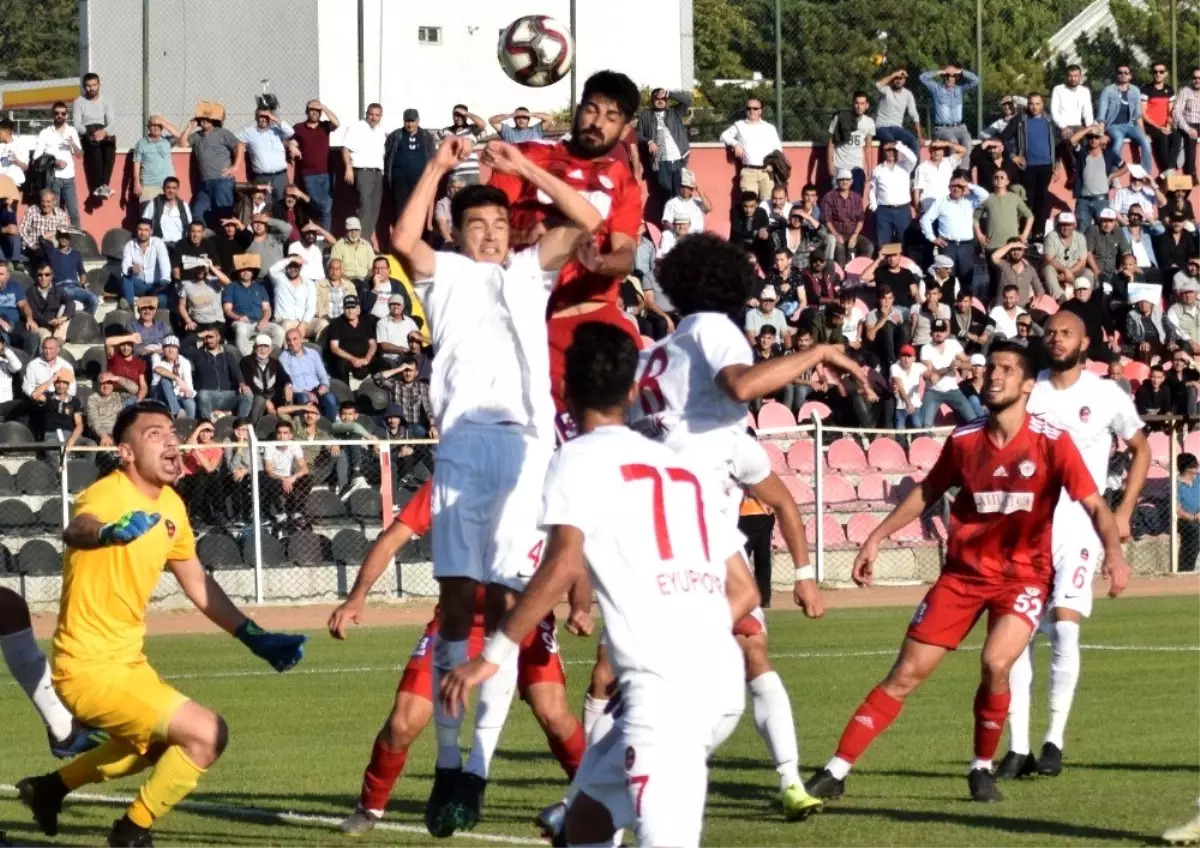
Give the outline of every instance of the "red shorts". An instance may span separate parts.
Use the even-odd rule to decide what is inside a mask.
[[[983,582],[944,572],[939,578],[916,609],[907,633],[908,638],[954,651],[986,610],[989,615],[989,622],[993,622],[1005,615],[1015,615],[1035,630],[1050,596],[1050,586],[1021,581]]]
[[[732,633],[736,636],[743,636],[748,637],[766,633],[765,616],[761,607],[756,607],[753,611],[735,622]]]
[[[565,373],[565,352],[572,342],[576,328],[583,323],[596,322],[612,325],[626,332],[640,350],[642,346],[641,336],[637,326],[618,306],[605,302],[597,309],[585,313],[550,318],[547,323],[550,360],[551,388],[557,411],[564,414],[566,408],[563,396],[563,385]]]
[[[565,686],[565,674],[556,637],[556,622],[554,614],[550,613],[522,643],[518,659],[518,688],[523,697],[529,687],[541,683],[555,683]],[[432,664],[433,644],[438,628],[438,619],[434,618],[428,624],[412,653],[398,684],[398,692],[408,693],[429,701],[433,700]],[[484,629],[480,624],[472,627],[468,642],[468,656],[473,659],[482,651],[485,640]]]

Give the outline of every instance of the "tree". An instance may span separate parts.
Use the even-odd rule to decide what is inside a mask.
[[[0,76],[10,80],[35,81],[74,77],[79,75],[79,19],[78,0],[39,0],[35,3],[24,0],[0,0]]]

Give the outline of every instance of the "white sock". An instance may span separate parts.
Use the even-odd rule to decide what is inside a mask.
[[[609,703],[609,699],[595,698],[590,695],[585,695],[582,721],[582,725],[586,740],[590,746],[594,740],[601,736],[593,736],[593,730],[604,718]],[[611,720],[607,723],[611,725]]]
[[[445,641],[438,635],[434,640],[433,685],[435,734],[438,748],[437,761],[437,768],[460,768],[462,763],[459,745],[459,731],[464,718],[462,710],[457,716],[450,715],[446,710],[439,696],[441,678],[443,674],[468,662],[468,640],[456,641]]]
[[[1021,653],[1011,669],[1009,682],[1011,699],[1008,712],[1009,734],[1009,750],[1022,755],[1030,754],[1030,705],[1034,674],[1033,655],[1034,645],[1033,640]]]
[[[838,756],[834,756],[827,764],[825,768],[830,773],[832,777],[838,780],[844,780],[852,768],[852,764]]]
[[[753,710],[756,729],[768,747],[779,777],[781,790],[800,781],[798,769],[798,750],[792,711],[789,696],[777,672],[772,670],[755,678],[747,684],[752,698]]]
[[[472,746],[465,770],[486,780],[489,774],[491,762],[510,708],[518,678],[518,655],[513,653],[491,678],[481,683],[476,709],[476,718]]]
[[[983,769],[990,772],[993,767],[993,761],[990,759],[980,759],[976,758],[971,760],[969,766],[969,772],[978,769]]]
[[[1050,713],[1049,724],[1044,741],[1053,744],[1062,750],[1065,731],[1080,672],[1081,661],[1079,645],[1080,641],[1080,625],[1077,621],[1055,621],[1053,627],[1049,701]]]
[[[50,669],[45,655],[37,644],[31,627],[17,632],[0,636],[0,644],[5,662],[10,672],[28,696],[55,740],[59,742],[65,741],[72,733],[73,717],[60,700],[52,688]]]

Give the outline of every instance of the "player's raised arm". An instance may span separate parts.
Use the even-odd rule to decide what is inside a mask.
[[[795,567],[794,600],[808,618],[821,618],[824,614],[823,600],[816,579],[815,571],[810,563],[810,556],[801,516],[796,502],[779,477],[773,471],[768,477],[750,488],[751,494],[759,501],[772,509]]]
[[[344,602],[331,613],[327,626],[331,637],[341,640],[346,638],[346,633],[350,624],[359,624],[368,594],[378,580],[394,560],[396,556],[415,535],[414,529],[398,518],[375,540],[357,574],[353,585]]]
[[[865,369],[834,346],[828,345],[817,345],[805,351],[794,353],[784,357],[775,357],[750,365],[739,364],[727,366],[716,374],[717,384],[734,400],[744,403],[769,395],[785,387],[819,364],[826,364],[847,372],[865,389],[870,387]]]
[[[449,135],[440,145],[434,158],[427,164],[393,230],[392,247],[404,261],[410,274],[418,280],[434,276],[435,252],[423,240],[429,210],[436,199],[438,187],[442,179],[456,163],[466,159],[472,148],[472,142],[467,138]]]

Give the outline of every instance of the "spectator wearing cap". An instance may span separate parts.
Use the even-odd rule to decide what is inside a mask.
[[[53,283],[53,270],[49,264],[39,264],[34,270],[34,284],[26,293],[29,318],[26,325],[30,340],[36,337],[38,343],[49,336],[52,336],[65,344],[68,325],[75,312],[74,300],[64,295]]]
[[[917,209],[918,214],[923,214],[937,200],[949,196],[949,186],[952,175],[961,167],[962,157],[966,155],[966,150],[957,144],[942,140],[934,140],[928,145],[929,159],[918,164],[914,170],[912,184],[913,204]]]
[[[435,155],[437,143],[436,135],[432,132],[421,128],[418,110],[410,107],[403,112],[403,124],[387,136],[385,142],[384,166],[389,182],[394,213],[398,216],[404,208],[425,166]]]
[[[669,224],[669,228],[663,230],[660,236],[660,241],[656,256],[657,261],[663,259],[677,243],[681,239],[691,232],[692,218],[685,209],[676,212]],[[753,246],[761,253],[765,251],[757,245]],[[664,220],[664,225],[668,224]]]
[[[931,340],[932,326],[934,322],[939,321],[948,323],[951,317],[951,309],[949,304],[945,302],[943,290],[940,286],[932,285],[926,287],[924,302],[919,307],[912,310],[910,314],[911,334],[911,343],[918,348]]]
[[[404,438],[415,439],[438,438],[434,419],[428,384],[417,379],[418,373],[416,359],[406,352],[391,363],[387,369],[373,376],[374,381],[388,393],[389,407],[398,410],[404,423]]]
[[[1114,209],[1106,207],[1098,213],[1096,222],[1088,229],[1085,237],[1088,254],[1087,264],[1095,279],[1102,283],[1109,281],[1117,274],[1120,257],[1130,252],[1130,246],[1124,235],[1117,227],[1118,215]]]
[[[192,118],[187,129],[187,139],[200,179],[198,185],[193,186],[192,217],[211,225],[231,215],[233,210],[235,177],[242,168],[246,147],[232,132],[222,126],[223,121],[205,115]]]
[[[878,257],[860,275],[861,282],[878,287],[887,286],[893,295],[896,308],[900,311],[905,321],[908,321],[910,310],[921,301],[919,282],[916,275],[904,264],[901,243],[893,242],[881,246]]]
[[[163,402],[175,417],[179,417],[183,413],[190,418],[195,418],[197,410],[195,385],[193,379],[193,369],[191,361],[180,355],[180,339],[173,334],[164,338],[161,352],[155,353],[151,356],[150,367],[151,372],[150,395],[153,399]]]
[[[222,305],[222,288],[230,285],[230,280],[211,260],[184,256],[177,308],[181,326],[187,335],[184,340],[189,348],[195,347],[198,333],[211,329],[222,331],[225,321]]]
[[[288,183],[287,160],[287,142],[295,135],[292,126],[279,118],[269,109],[259,107],[256,111],[254,125],[243,130],[239,137],[245,147],[248,158],[250,175],[253,183],[270,186],[269,201],[281,200]]]
[[[1186,227],[1186,221],[1182,213],[1174,212],[1167,217],[1165,231],[1157,240],[1155,247],[1155,255],[1158,260],[1164,282],[1176,283],[1181,275],[1189,276],[1186,272],[1187,266],[1200,256],[1200,239],[1195,231],[1189,231]],[[1193,270],[1190,276],[1196,276]]]
[[[876,103],[875,125],[877,137],[881,145],[890,141],[901,142],[911,151],[918,151],[920,146],[921,126],[914,96],[906,86],[908,79],[908,71],[900,69],[877,81],[876,88],[880,95]],[[906,116],[911,120],[914,128],[912,133],[903,127]]]
[[[132,308],[139,296],[153,296],[166,308],[173,283],[170,255],[163,240],[152,235],[153,225],[148,219],[142,219],[136,225],[134,238],[126,244],[123,250],[119,288],[122,299]]]
[[[1009,284],[1003,287],[1001,294],[1001,303],[992,308],[989,316],[995,327],[995,335],[1001,338],[1010,339],[1017,337],[1017,330],[1016,323],[1019,317],[1028,313],[1020,304],[1018,287],[1014,284]]]
[[[154,296],[138,298],[134,305],[135,317],[127,322],[120,328],[124,333],[106,339],[106,346],[118,345],[118,340],[129,340],[134,346],[134,355],[141,357],[147,357],[161,351],[164,339],[172,332],[167,323],[157,320],[159,304]]]
[[[948,325],[946,321],[936,320],[931,327],[931,342],[920,348],[919,358],[926,371],[922,376],[927,384],[921,407],[922,427],[929,427],[933,425],[941,405],[946,403],[959,418],[961,424],[974,420],[975,412],[959,389],[957,374],[960,369],[969,367],[969,360],[963,348],[956,339],[948,338]]]
[[[1079,129],[1070,139],[1072,145],[1077,146],[1074,179],[1075,212],[1080,232],[1086,232],[1099,212],[1109,206],[1109,194],[1111,181],[1125,175],[1125,166],[1119,156],[1119,151],[1107,146],[1102,125],[1092,125]]]
[[[1143,121],[1143,99],[1139,88],[1132,84],[1132,70],[1130,64],[1122,62],[1115,68],[1116,80],[1101,90],[1096,116],[1118,157],[1122,157],[1124,142],[1128,139],[1140,147],[1140,160],[1143,167],[1152,167],[1153,157]]]
[[[274,295],[272,320],[286,331],[298,329],[305,338],[315,337],[316,297],[315,284],[302,275],[307,260],[302,255],[289,255],[270,267],[269,276],[273,284]]]
[[[1144,211],[1141,205],[1135,203],[1128,209],[1127,222],[1122,228],[1122,232],[1131,247],[1139,268],[1148,282],[1162,282],[1160,268],[1151,234],[1144,224]]]
[[[342,150],[345,182],[354,188],[357,194],[357,209],[356,216],[363,239],[369,243],[373,237],[382,199],[384,158],[387,134],[380,124],[383,114],[382,105],[373,102],[366,108],[365,119],[350,126],[344,136]]]
[[[85,403],[85,422],[87,435],[95,440],[102,447],[113,447],[112,433],[118,416],[125,405],[124,399],[115,392],[116,378],[108,372],[103,372],[98,375],[97,384],[97,391],[89,395]]]
[[[135,355],[135,336],[130,334],[121,334],[119,328],[109,327],[105,342],[105,351],[107,356],[106,371],[117,379],[116,389],[129,404],[146,398],[149,390],[146,377],[147,365],[146,360]]]
[[[904,344],[899,348],[897,361],[891,363],[888,370],[891,385],[895,399],[894,428],[898,430],[915,429],[922,427],[922,396],[920,386],[927,366],[916,361],[916,350],[912,345]]]
[[[877,238],[881,244],[902,242],[913,220],[911,183],[912,173],[918,162],[917,153],[902,142],[895,140],[887,140],[880,143],[881,162],[872,170],[869,193],[869,208],[874,212]]]
[[[666,203],[680,194],[680,189],[690,150],[689,132],[686,123],[693,101],[691,93],[684,90],[671,91],[660,87],[651,91],[649,107],[638,113],[636,125],[637,142],[646,154],[642,161],[648,162],[655,176],[654,191],[659,203]],[[669,214],[663,211],[664,220]],[[693,232],[702,231],[697,227]]]
[[[760,332],[764,326],[771,325],[776,329],[778,337],[786,343],[790,343],[791,329],[788,325],[786,316],[776,308],[778,301],[778,294],[774,286],[768,285],[762,288],[759,294],[757,305],[748,310],[745,316],[744,325],[745,334],[749,343],[754,347]]]
[[[948,293],[955,288],[954,269],[954,263],[950,257],[939,254],[927,269],[925,277],[919,280],[919,295],[916,302],[922,300],[926,285],[935,285],[941,287]]]
[[[41,396],[53,389],[53,376],[62,373],[71,375],[71,386],[70,391],[73,395],[76,390],[73,367],[69,361],[59,356],[61,345],[57,339],[51,336],[42,340],[40,348],[41,355],[32,359],[26,364],[22,380],[22,391],[28,397],[33,398],[35,394],[40,392]]]
[[[989,196],[987,191],[970,183],[966,171],[958,171],[951,179],[949,196],[935,201],[921,217],[920,222],[921,230],[927,241],[934,245],[938,253],[950,257],[954,263],[954,274],[960,287],[971,287],[974,271],[977,245],[975,235],[975,211]]]
[[[1060,304],[1067,299],[1077,277],[1090,275],[1086,238],[1076,230],[1076,218],[1072,212],[1060,212],[1055,230],[1044,239],[1042,278],[1047,291]]]
[[[303,337],[298,329],[290,329],[285,336],[285,349],[280,353],[278,361],[289,377],[284,390],[286,404],[317,404],[330,422],[337,418],[338,403],[330,388],[330,377],[320,354],[314,349],[305,346]]]
[[[260,212],[253,215],[250,226],[252,237],[244,252],[259,257],[259,267],[264,272],[285,257],[291,226],[287,222],[270,217],[268,214]]]
[[[999,137],[1011,154],[1012,161],[1021,171],[1020,183],[1026,192],[1026,200],[1034,215],[1034,238],[1039,239],[1044,235],[1051,208],[1050,188],[1059,162],[1059,143],[1054,119],[1045,112],[1043,95],[1035,92],[1029,95],[1026,108],[1012,119]]]
[[[249,416],[252,400],[249,388],[245,384],[237,361],[224,347],[219,333],[215,330],[207,330],[199,333],[201,348],[188,350],[185,354],[192,363],[197,403],[197,413],[200,418],[213,420],[214,411],[235,412],[240,419]]]
[[[955,142],[965,149],[970,149],[972,142],[970,133],[964,124],[964,95],[978,86],[980,80],[974,73],[949,64],[942,69],[922,72],[919,79],[929,92],[933,101],[933,139]],[[940,76],[941,82],[935,82]]]
[[[338,117],[319,100],[311,100],[306,104],[305,121],[294,126],[290,147],[294,159],[298,160],[295,178],[302,185],[324,229],[329,230],[331,226],[332,199],[331,176],[329,172],[330,135],[341,126]]]
[[[1017,286],[1019,304],[1031,308],[1035,297],[1040,297],[1045,294],[1042,281],[1032,264],[1028,260],[1028,244],[1021,236],[1014,236],[1003,245],[993,251],[990,258],[995,272],[996,290],[997,294],[996,303],[1000,302],[998,295],[1009,285]]]
[[[83,304],[85,311],[94,315],[98,306],[99,298],[86,288],[87,275],[80,252],[72,246],[70,232],[64,230],[56,233],[56,244],[51,244],[47,241],[43,243],[42,253],[51,270],[53,282],[56,289],[65,300],[77,301]]]
[[[330,235],[324,229],[314,222],[310,222],[301,229],[300,240],[290,244],[287,251],[287,256],[298,256],[304,260],[301,265],[301,277],[315,285],[317,281],[324,277],[324,257],[320,246],[317,242],[319,237],[326,237]],[[332,238],[326,238],[327,243],[332,243]]]
[[[849,169],[841,168],[835,172],[835,188],[826,194],[821,201],[821,220],[833,235],[835,241],[834,260],[843,266],[854,256],[872,256],[875,247],[861,234],[865,224],[865,205],[861,195],[852,190],[853,175]]]
[[[1143,166],[1133,162],[1126,166],[1129,177],[1129,185],[1120,187],[1113,197],[1112,207],[1116,212],[1122,224],[1126,223],[1128,211],[1135,203],[1141,206],[1145,225],[1153,234],[1161,234],[1163,228],[1158,219],[1157,210],[1160,204],[1166,204],[1167,196],[1157,189]]]
[[[341,261],[342,272],[346,278],[356,282],[363,280],[370,274],[375,252],[369,241],[362,238],[362,224],[358,217],[348,217],[345,222],[345,236],[336,241],[331,249],[330,259]]]
[[[980,136],[981,148],[983,142],[997,140],[1017,114],[1018,108],[1025,108],[1028,99],[1009,94],[1002,96],[998,104],[1001,116],[985,127]],[[990,181],[980,181],[990,185]]]
[[[766,158],[771,153],[782,150],[782,144],[775,126],[763,119],[763,106],[760,98],[752,96],[746,101],[745,118],[734,123],[721,134],[720,140],[732,154],[739,166],[738,183],[741,193],[752,193],[759,199],[768,197],[774,183]]]
[[[969,355],[983,351],[990,343],[994,330],[994,324],[985,312],[975,307],[971,293],[965,290],[958,293],[949,321],[949,336],[955,338]]]
[[[861,195],[865,193],[867,176],[874,168],[872,142],[876,129],[874,120],[867,114],[870,104],[867,92],[857,91],[853,94],[851,111],[838,111],[828,129],[829,137],[826,147],[826,164],[829,174],[834,177],[842,170],[850,170],[852,177],[852,188],[855,193]]]
[[[248,254],[236,257],[237,273],[236,281],[224,289],[222,296],[223,310],[227,321],[231,326],[231,337],[242,356],[250,355],[254,348],[254,336],[264,333],[278,345],[282,345],[284,334],[282,326],[271,323],[272,307],[265,287],[255,280],[261,265],[257,256]]]
[[[1033,226],[1032,212],[1021,196],[1010,191],[1010,179],[1008,173],[1001,169],[992,174],[992,192],[975,211],[975,237],[985,251],[993,246],[1004,245],[1015,237],[1027,242]]]
[[[1095,290],[1095,283],[1087,277],[1077,277],[1074,283],[1074,297],[1062,305],[1062,309],[1077,314],[1084,323],[1089,343],[1086,353],[1089,360],[1108,363],[1117,349],[1114,320],[1104,301],[1104,294]]]
[[[419,328],[412,318],[404,313],[408,304],[406,296],[399,294],[390,294],[386,301],[388,312],[386,316],[378,320],[376,326],[376,337],[381,365],[387,367],[395,367],[401,358],[409,354],[409,335],[414,332],[419,332]]]
[[[376,319],[370,314],[363,314],[359,298],[349,294],[342,300],[343,314],[330,322],[326,336],[331,376],[348,383],[351,376],[361,380],[366,378],[376,366],[374,362],[378,347],[375,332]]]
[[[1178,345],[1190,350],[1192,346],[1190,339],[1179,337],[1179,327],[1172,319],[1169,313],[1166,321],[1162,320],[1162,312],[1149,294],[1138,293],[1126,316],[1124,326],[1126,352],[1143,363],[1150,363],[1154,358],[1166,355],[1168,346]],[[1172,309],[1180,305],[1176,303]]]
[[[969,355],[970,376],[960,381],[959,386],[960,390],[967,399],[978,419],[987,415],[982,402],[982,396],[984,388],[987,360],[983,354],[977,353]]]
[[[191,212],[188,206],[179,196],[180,181],[172,175],[164,178],[159,191],[142,207],[142,217],[152,222],[152,235],[162,239],[169,249],[182,240],[187,233],[191,222]]]
[[[1173,329],[1174,339],[1191,354],[1200,356],[1200,307],[1197,303],[1197,294],[1200,290],[1200,280],[1186,276],[1182,279],[1176,281],[1174,293],[1176,300],[1167,311],[1167,322]],[[1194,259],[1191,264],[1191,271],[1200,276],[1200,259]]]
[[[32,205],[27,208],[19,230],[24,254],[27,261],[39,259],[44,240],[53,237],[58,231],[72,228],[73,224],[66,213],[56,205],[56,195],[49,189],[45,189],[39,195],[38,205]]]
[[[458,103],[452,109],[452,124],[440,130],[439,139],[455,136],[470,139],[473,143],[487,135],[490,131],[484,119],[471,112],[466,104]],[[479,152],[473,148],[468,156],[452,168],[451,175],[460,176],[466,185],[475,185],[480,183],[479,160]]]
[[[252,423],[257,423],[263,414],[275,415],[278,407],[286,401],[285,388],[291,379],[279,360],[271,356],[273,337],[263,332],[254,337],[252,353],[242,358],[239,365],[243,383],[249,388],[251,396],[251,406],[249,417]]]
[[[487,121],[502,140],[508,143],[518,143],[543,139],[546,133],[553,132],[554,122],[552,115],[542,112],[531,112],[527,107],[519,107],[512,112],[493,115]]]
[[[734,214],[730,235],[730,241],[740,245],[749,253],[756,257],[760,266],[769,265],[773,249],[773,242],[771,238],[769,214],[765,206],[760,204],[758,195],[750,191],[742,191],[740,203]]]
[[[73,382],[68,375],[61,373],[54,376],[51,391],[43,391],[33,399],[37,405],[33,412],[34,435],[40,442],[63,445],[68,451],[76,444],[83,433],[84,424],[82,404],[72,392]]]
[[[661,219],[664,227],[671,226],[680,214],[686,215],[690,224],[688,232],[694,234],[704,232],[705,226],[705,215],[713,210],[712,204],[698,186],[693,172],[685,168],[680,174],[678,192],[665,202]]]

